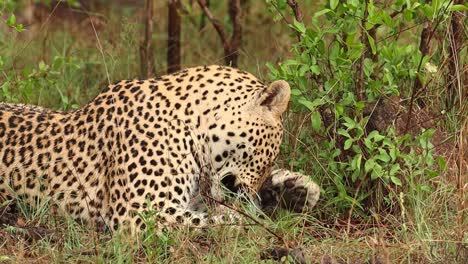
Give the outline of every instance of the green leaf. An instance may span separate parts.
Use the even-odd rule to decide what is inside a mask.
[[[413,18],[413,12],[411,10],[407,9],[406,8],[403,12],[403,17],[404,17],[406,21],[411,21]]]
[[[417,187],[419,187],[418,189],[422,190],[420,191],[428,192],[432,192],[432,188],[430,186],[424,185],[420,185]]]
[[[339,116],[343,115],[344,111],[344,109],[342,105],[338,104],[335,105],[335,110],[338,115]]]
[[[343,124],[348,127],[350,128],[354,128],[356,124],[356,122],[352,119],[346,116],[345,116],[342,118],[346,121]]]
[[[357,156],[356,154],[356,166],[359,171],[361,169],[362,155],[362,154],[358,154]]]
[[[359,177],[361,175],[359,170],[355,170],[352,174],[352,182],[355,182]]]
[[[14,27],[17,32],[22,32],[24,30],[24,26],[21,24],[17,24],[19,25],[15,25]]]
[[[432,6],[427,4],[424,4],[422,7],[423,14],[427,17],[425,18],[427,18],[432,20],[434,12]]]
[[[390,178],[393,183],[398,186],[402,186],[402,183],[400,179],[394,176],[391,176]]]
[[[281,63],[281,66],[297,66],[302,64],[300,62],[296,60],[288,59]]]
[[[373,148],[372,142],[369,137],[365,138],[364,139],[364,145],[368,148],[366,149],[372,150]]]
[[[358,7],[360,4],[358,0],[349,0],[347,1],[348,5],[355,7]]]
[[[436,158],[438,164],[439,170],[443,170],[442,171],[446,169],[447,165],[446,167],[446,162],[444,158],[440,156],[438,158],[437,156],[437,160]]]
[[[297,75],[301,77],[304,77],[308,71],[309,69],[310,68],[306,65],[301,65],[298,71],[297,70]]]
[[[341,129],[338,129],[337,133],[340,135],[344,136],[348,138],[351,138],[350,134],[345,130],[340,128]]]
[[[16,23],[16,16],[12,13],[8,19],[6,21],[7,25],[11,26],[9,27],[14,27]]]
[[[287,6],[287,4],[286,0],[276,0],[276,4],[277,6],[280,10],[284,10]]]
[[[382,166],[376,163],[375,163],[373,168],[372,171],[371,175],[371,179],[374,180],[381,177],[382,175]]]
[[[375,155],[375,159],[381,160],[382,161],[386,163],[390,161],[390,157],[388,155],[384,154],[380,154],[376,156]]]
[[[337,6],[339,2],[339,0],[330,0],[330,7],[332,10],[336,9]]]
[[[428,179],[432,179],[440,175],[439,174],[437,171],[433,170],[426,169],[424,172],[427,178]]]
[[[312,101],[307,100],[302,98],[303,99],[299,99],[298,102],[307,108],[311,111],[314,112],[316,111],[316,107],[322,104],[321,100],[318,98],[311,102]]]
[[[320,113],[318,111],[314,111],[311,116],[312,128],[313,128],[315,132],[319,132],[321,128],[322,123]]]
[[[392,146],[389,147],[389,154],[391,158],[392,161],[395,161],[397,156],[397,151],[396,147],[392,145]]]
[[[354,139],[350,138],[346,140],[344,144],[344,150],[348,150],[352,145],[353,144],[353,140]]]
[[[294,19],[292,27],[299,32],[303,34],[306,32],[306,28],[304,24],[303,23],[298,21],[295,19]]]
[[[389,172],[390,176],[395,176],[396,174],[400,169],[400,165],[398,164],[393,164],[391,167]]]
[[[291,89],[291,95],[294,96],[298,96],[302,94],[302,92],[298,89]]]
[[[7,81],[3,83],[0,87],[2,91],[3,94],[9,96],[10,92],[9,90],[10,88],[10,81]]]
[[[374,168],[376,164],[374,160],[372,159],[370,159],[366,161],[365,164],[364,168],[366,173],[370,171]]]
[[[376,47],[375,42],[372,36],[369,35],[371,34],[368,34],[367,30],[366,32],[367,38],[369,42],[371,48],[372,54],[376,54]]]
[[[321,73],[320,68],[316,65],[311,65],[310,67],[310,71],[316,75],[319,75]]]
[[[384,135],[380,135],[378,131],[377,130],[373,130],[373,131],[369,133],[368,137],[369,139],[373,139],[376,142],[383,141],[381,140],[385,139],[385,136]]]
[[[455,4],[457,5],[453,5],[447,10],[452,11],[466,11],[468,10],[468,6],[460,4]]]
[[[367,58],[365,58],[364,65],[364,72],[368,77],[373,73],[374,65],[371,59]]]
[[[334,12],[330,9],[322,9],[322,10],[315,13],[314,13],[313,17],[316,18],[321,16],[327,13],[332,12]]]

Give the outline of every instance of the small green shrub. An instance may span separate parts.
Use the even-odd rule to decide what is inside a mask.
[[[453,7],[450,1],[393,1],[389,3],[366,2],[357,0],[341,1],[331,0],[322,10],[315,13],[306,24],[295,20],[289,24],[299,38],[291,50],[294,57],[285,60],[277,65],[269,64],[271,79],[286,79],[292,86],[291,115],[287,119],[290,140],[282,147],[290,167],[305,170],[322,183],[325,208],[335,208],[330,213],[334,214],[347,212],[351,209],[363,217],[371,216],[371,212],[391,209],[397,203],[399,193],[426,192],[431,191],[430,182],[444,167],[444,160],[434,156],[434,147],[430,142],[435,130],[418,128],[419,132],[410,134],[390,120],[384,120],[385,127],[376,128],[371,124],[378,111],[389,112],[383,105],[392,98],[397,98],[407,110],[415,95],[413,85],[418,78],[429,97],[438,86],[430,85],[435,73],[445,55],[441,49],[434,54],[424,56],[419,49],[419,33],[425,23],[432,23],[442,29]],[[288,7],[285,0],[268,0],[274,14],[287,12]],[[401,114],[408,114],[406,109],[402,113],[394,112],[391,118],[395,119]]]
[[[26,102],[38,105],[45,104],[40,100],[51,100],[47,97],[51,94],[58,95],[54,98],[60,98],[59,102],[52,105],[60,105],[61,109],[65,110],[78,108],[77,102],[72,102],[65,92],[70,78],[79,75],[75,73],[85,66],[84,62],[76,60],[72,57],[55,56],[50,66],[41,60],[35,69],[27,66],[23,69],[22,73],[18,73],[12,70],[2,68],[2,61],[0,57],[0,72],[4,72],[4,79],[0,87],[0,101],[19,102]]]

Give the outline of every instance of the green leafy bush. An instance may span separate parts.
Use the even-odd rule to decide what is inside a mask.
[[[407,130],[395,121],[398,117],[412,115],[408,111],[415,98],[414,84],[416,79],[422,83],[426,94],[431,94],[436,85],[430,85],[444,56],[443,51],[425,56],[419,49],[420,32],[426,23],[433,23],[435,28],[443,28],[451,9],[462,8],[451,6],[449,1],[395,1],[388,3],[367,2],[355,0],[342,1],[332,0],[321,11],[317,12],[305,24],[296,20],[288,24],[300,38],[292,48],[293,58],[285,60],[277,65],[268,64],[272,79],[285,79],[292,85],[292,109],[287,128],[291,133],[282,153],[292,153],[287,162],[295,169],[305,170],[322,183],[325,205],[320,208],[333,208],[346,213],[352,208],[363,217],[369,216],[372,211],[390,210],[397,203],[400,193],[424,192],[431,191],[431,179],[438,176],[445,163],[442,158],[435,158],[434,147],[430,141],[436,130],[426,130],[421,127]],[[284,0],[268,0],[273,13],[284,13],[289,9]],[[385,107],[394,98],[401,110]],[[375,124],[379,114],[384,125]]]
[[[2,68],[2,60],[0,56],[0,70],[4,75],[4,79],[0,86],[0,101],[19,102],[26,102],[38,105],[42,105],[41,100],[51,100],[47,97],[51,94],[58,95],[54,97],[60,99],[59,103],[53,105],[60,105],[60,108],[64,110],[78,108],[77,104],[70,101],[70,99],[65,93],[66,86],[70,78],[79,75],[76,73],[86,66],[86,64],[71,57],[55,56],[50,66],[41,60],[36,68],[25,67],[22,73],[18,73],[13,69],[11,70]],[[79,96],[79,92],[78,94],[74,96]]]

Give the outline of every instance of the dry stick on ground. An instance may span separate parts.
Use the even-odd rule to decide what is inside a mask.
[[[180,47],[181,45],[180,41],[181,31],[181,18],[179,14],[178,7],[180,4],[178,0],[169,0],[168,5],[168,31],[167,54],[167,73],[172,73],[181,70],[181,51]]]
[[[219,20],[216,19],[211,12],[208,7],[205,0],[196,0],[205,15],[208,18],[215,29],[223,44],[224,51],[226,64],[234,67],[238,67],[238,57],[239,53],[238,50],[240,45],[241,39],[242,30],[241,23],[241,11],[240,0],[231,0],[229,3],[229,14],[230,18],[233,28],[233,32],[230,39],[227,36]]]
[[[145,10],[146,9],[144,20],[145,27],[144,38],[140,46],[140,60],[141,78],[147,78],[155,74],[154,58],[153,53],[152,43],[153,25],[153,20],[154,0],[146,0]]]

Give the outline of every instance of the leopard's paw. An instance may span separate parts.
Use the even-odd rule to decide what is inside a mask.
[[[272,216],[277,208],[281,208],[289,211],[298,213],[310,211],[316,204],[319,198],[320,192],[319,186],[311,180],[309,176],[283,169],[279,169],[272,172],[270,176],[261,187],[259,194],[261,202],[261,209],[268,215]]]

